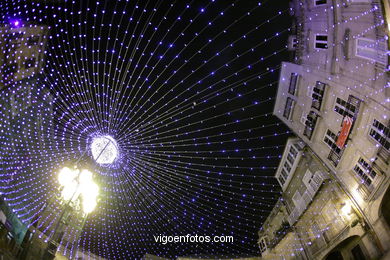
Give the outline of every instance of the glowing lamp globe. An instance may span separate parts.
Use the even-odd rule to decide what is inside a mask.
[[[78,171],[77,169],[73,169],[66,167],[65,167],[61,169],[58,176],[58,180],[61,186],[66,186],[70,184],[76,177],[78,173]]]
[[[91,149],[92,155],[95,161],[99,164],[110,164],[114,162],[118,155],[118,147],[117,142],[110,136],[107,135],[103,136],[96,137],[92,140]]]
[[[93,181],[93,173],[86,169],[81,170],[65,167],[60,170],[58,176],[58,180],[62,188],[61,193],[62,198],[66,201],[76,202],[79,198],[81,194],[82,200],[82,204],[84,213],[87,214],[91,213],[97,205],[97,199],[99,192],[99,188],[97,184]]]
[[[80,184],[87,184],[91,182],[92,182],[93,178],[92,177],[93,175],[91,171],[85,169],[83,170],[82,170],[80,174],[79,179]]]
[[[83,212],[87,214],[92,212],[96,206],[97,204],[97,197],[99,192],[99,188],[96,183],[92,182],[87,185],[84,185],[81,187],[82,189],[83,203]]]

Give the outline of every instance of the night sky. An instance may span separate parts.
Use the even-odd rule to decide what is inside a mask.
[[[109,259],[137,259],[147,253],[173,258],[177,256],[196,255],[238,256],[259,255],[257,232],[278,198],[281,190],[273,176],[278,165],[286,140],[292,134],[272,115],[281,61],[288,60],[289,55],[286,46],[291,24],[288,1],[224,1],[220,0],[200,1],[31,1],[5,0],[0,3],[1,21],[6,24],[13,19],[20,19],[25,25],[40,24],[50,26],[44,75],[39,80],[40,86],[48,88],[54,97],[54,131],[47,130],[51,136],[49,145],[43,149],[25,144],[23,151],[41,157],[39,166],[29,162],[24,164],[24,172],[35,171],[27,183],[15,188],[24,191],[38,187],[42,192],[29,195],[30,199],[14,206],[28,210],[38,209],[49,198],[56,186],[56,176],[63,163],[80,160],[80,164],[94,167],[94,177],[99,184],[101,196],[97,209],[89,216],[78,246]],[[92,138],[98,135],[110,135],[117,141],[121,157],[110,166],[92,166],[89,149]],[[154,242],[154,235],[234,235],[234,243],[172,243],[165,245]]]

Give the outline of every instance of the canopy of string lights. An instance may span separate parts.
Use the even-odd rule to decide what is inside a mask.
[[[0,122],[1,142],[7,145],[0,152],[2,162],[0,192],[23,223],[31,227],[42,220],[41,213],[43,207],[58,188],[58,172],[66,165],[79,164],[94,172],[93,178],[99,187],[99,198],[95,209],[89,214],[79,240],[64,238],[60,248],[66,255],[80,248],[108,259],[134,259],[148,253],[169,257],[188,255],[221,255],[234,256],[259,254],[257,243],[257,232],[278,198],[281,190],[273,177],[286,140],[290,133],[272,114],[281,61],[288,58],[286,42],[291,26],[288,1],[208,1],[131,1],[125,0],[65,1],[4,0],[0,4],[2,27],[11,31],[11,35],[35,30],[35,37],[15,44],[34,44],[35,39],[40,47],[39,57],[34,57],[37,64],[43,61],[41,70],[21,81],[13,83],[12,87],[23,93],[15,96],[5,91],[1,95],[2,122]],[[156,243],[153,236],[186,234],[215,236],[230,235],[235,239],[230,243]],[[49,232],[55,222],[45,224]],[[11,97],[13,105],[5,105]],[[10,34],[2,31],[2,38]]]

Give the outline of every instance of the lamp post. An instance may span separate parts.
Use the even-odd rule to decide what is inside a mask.
[[[99,193],[99,187],[93,180],[93,173],[86,169],[79,170],[78,168],[74,167],[75,168],[63,167],[58,174],[59,190],[60,195],[56,198],[60,202],[61,212],[52,233],[48,237],[46,241],[48,241],[48,245],[45,251],[44,259],[53,259],[57,250],[58,245],[61,241],[61,234],[60,230],[61,224],[66,225],[69,218],[76,218],[76,220],[70,221],[68,225],[75,224],[77,231],[81,232],[86,220],[87,215],[93,211],[97,204],[97,197]],[[79,237],[79,233],[76,235]]]
[[[86,169],[81,170],[65,167],[59,172],[58,179],[60,184],[61,194],[62,199],[67,202],[67,204],[73,203],[73,204],[77,203],[77,200],[82,199],[82,206],[84,214],[88,214],[93,211],[96,206],[96,200],[98,195],[99,189],[97,185],[93,180],[93,176],[92,172]]]
[[[92,158],[95,162],[97,167],[108,167],[118,159],[119,155],[119,147],[115,139],[108,135],[97,134],[91,140],[89,147],[78,159],[72,167],[63,167],[58,173],[57,178],[59,185],[55,196],[53,196],[41,211],[48,217],[43,218],[42,225],[32,232],[38,231],[40,240],[44,234],[46,237],[45,242],[48,243],[42,257],[40,249],[36,255],[37,259],[52,260],[55,256],[58,247],[66,230],[61,227],[70,227],[75,229],[76,235],[72,241],[78,241],[80,235],[85,223],[87,217],[95,208],[97,204],[97,198],[99,194],[99,187],[93,180],[93,175],[92,171],[81,167],[79,163],[89,151]],[[34,253],[29,249],[36,250],[31,246],[31,241],[25,251],[25,255]],[[45,228],[41,229],[53,215],[56,215],[49,224]],[[50,213],[57,211],[57,214]],[[45,233],[50,230],[50,234]]]

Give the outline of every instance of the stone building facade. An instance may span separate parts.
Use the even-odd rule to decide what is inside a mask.
[[[42,72],[45,63],[46,45],[48,37],[49,27],[43,25],[25,24],[20,20],[12,20],[4,26],[0,27],[0,66],[1,72],[0,89],[11,86],[15,83],[24,79],[36,76]]]
[[[282,187],[283,194],[264,223],[259,233],[259,246],[263,259],[336,259],[341,255],[345,259],[374,259],[382,256],[379,242],[377,236],[370,227],[365,218],[354,204],[354,199],[338,180],[331,169],[326,166],[310,147],[306,145],[298,138],[289,138],[281,162],[275,176]],[[295,153],[290,151],[296,149]]]
[[[278,249],[293,258],[322,259],[349,259],[349,257],[372,259],[383,257],[390,252],[390,222],[389,213],[390,189],[390,127],[389,123],[390,113],[389,98],[390,94],[389,71],[389,20],[384,1],[370,0],[293,0],[291,4],[291,13],[294,17],[294,29],[287,45],[291,51],[291,61],[282,63],[274,113],[281,120],[307,145],[306,149],[323,167],[322,172],[327,172],[317,194],[309,200],[300,192],[305,210],[296,210],[298,196],[291,202],[288,198],[295,198],[290,186],[292,178],[289,174],[295,174],[293,179],[301,184],[301,190],[307,185],[307,177],[304,172],[284,160],[292,151],[286,150],[280,166],[275,176],[282,187],[284,201],[289,213],[287,218],[292,230],[306,237],[315,237],[312,242],[294,235],[296,249]],[[297,222],[292,221],[291,205],[295,206]],[[346,206],[352,208],[347,217],[343,217],[342,210]],[[335,227],[326,227],[324,223],[336,223]],[[320,213],[326,208],[330,216]],[[312,162],[307,162],[307,167],[311,167]],[[307,160],[299,158],[299,153],[296,160]],[[263,226],[264,233],[268,226]],[[272,251],[276,252],[278,244]],[[292,146],[289,140],[287,147]]]
[[[3,181],[0,186],[0,195],[5,208],[12,208],[12,214],[5,214],[5,224],[11,220],[19,225],[5,225],[4,234],[0,239],[6,238],[8,244],[13,246],[4,250],[20,258],[24,249],[25,234],[29,234],[28,226],[39,208],[33,201],[30,195],[30,177],[41,163],[45,159],[43,155],[45,150],[49,149],[51,135],[53,128],[53,98],[42,75],[45,59],[46,44],[49,30],[48,26],[23,23],[21,20],[11,20],[9,23],[0,27],[0,112],[1,116],[0,129],[0,171]],[[31,205],[37,206],[31,209]]]

